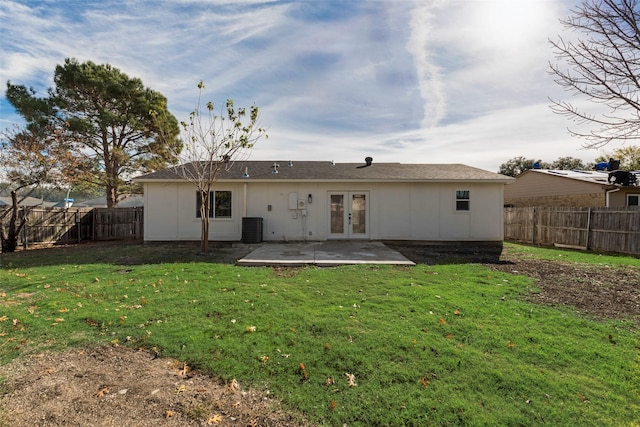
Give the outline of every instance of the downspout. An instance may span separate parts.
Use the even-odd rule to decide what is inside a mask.
[[[615,188],[611,190],[606,190],[606,207],[611,207],[610,204],[610,194],[616,192],[620,191],[620,188]]]

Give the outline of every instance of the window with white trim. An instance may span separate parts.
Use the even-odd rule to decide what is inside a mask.
[[[232,218],[232,192],[227,190],[222,191],[211,191],[209,195],[209,218]],[[201,209],[202,199],[201,192],[198,191],[196,199],[196,217],[201,219],[200,207]]]
[[[455,207],[456,211],[470,211],[470,190],[456,190],[456,199],[455,203],[456,203]]]
[[[640,194],[627,194],[627,201],[626,205],[629,206],[640,206]]]

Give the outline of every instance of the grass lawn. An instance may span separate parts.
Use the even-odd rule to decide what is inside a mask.
[[[243,386],[261,389],[319,425],[379,426],[432,425],[589,425],[612,426],[638,425],[640,418],[640,327],[632,320],[597,320],[577,315],[571,308],[551,308],[527,302],[523,295],[536,287],[530,278],[495,271],[477,264],[419,265],[415,267],[355,266],[279,270],[218,264],[188,248],[194,256],[176,255],[180,262],[158,262],[154,256],[157,246],[95,247],[83,252],[59,250],[2,255],[0,273],[0,364],[25,354],[99,344],[152,348],[226,380],[237,379]],[[639,265],[638,259],[539,249],[510,245],[510,251],[521,251],[523,256],[588,264]]]

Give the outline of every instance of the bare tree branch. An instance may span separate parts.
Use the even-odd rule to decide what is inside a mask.
[[[564,64],[565,68],[557,64],[550,63],[550,72],[555,78],[556,83],[570,93],[604,107],[603,112],[591,113],[580,109],[570,102],[551,99],[551,109],[555,112],[566,116],[580,125],[592,125],[589,131],[569,129],[569,134],[586,140],[585,148],[599,148],[613,141],[640,141],[640,0],[586,0],[583,4],[572,11],[572,16],[560,22],[568,29],[585,35],[576,42],[567,42],[560,36],[557,41],[550,40],[558,61]]]

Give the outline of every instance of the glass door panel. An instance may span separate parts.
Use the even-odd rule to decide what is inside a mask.
[[[344,195],[342,194],[331,194],[330,199],[330,234],[345,234],[345,228]]]
[[[351,234],[367,234],[366,213],[366,194],[351,194]]]

